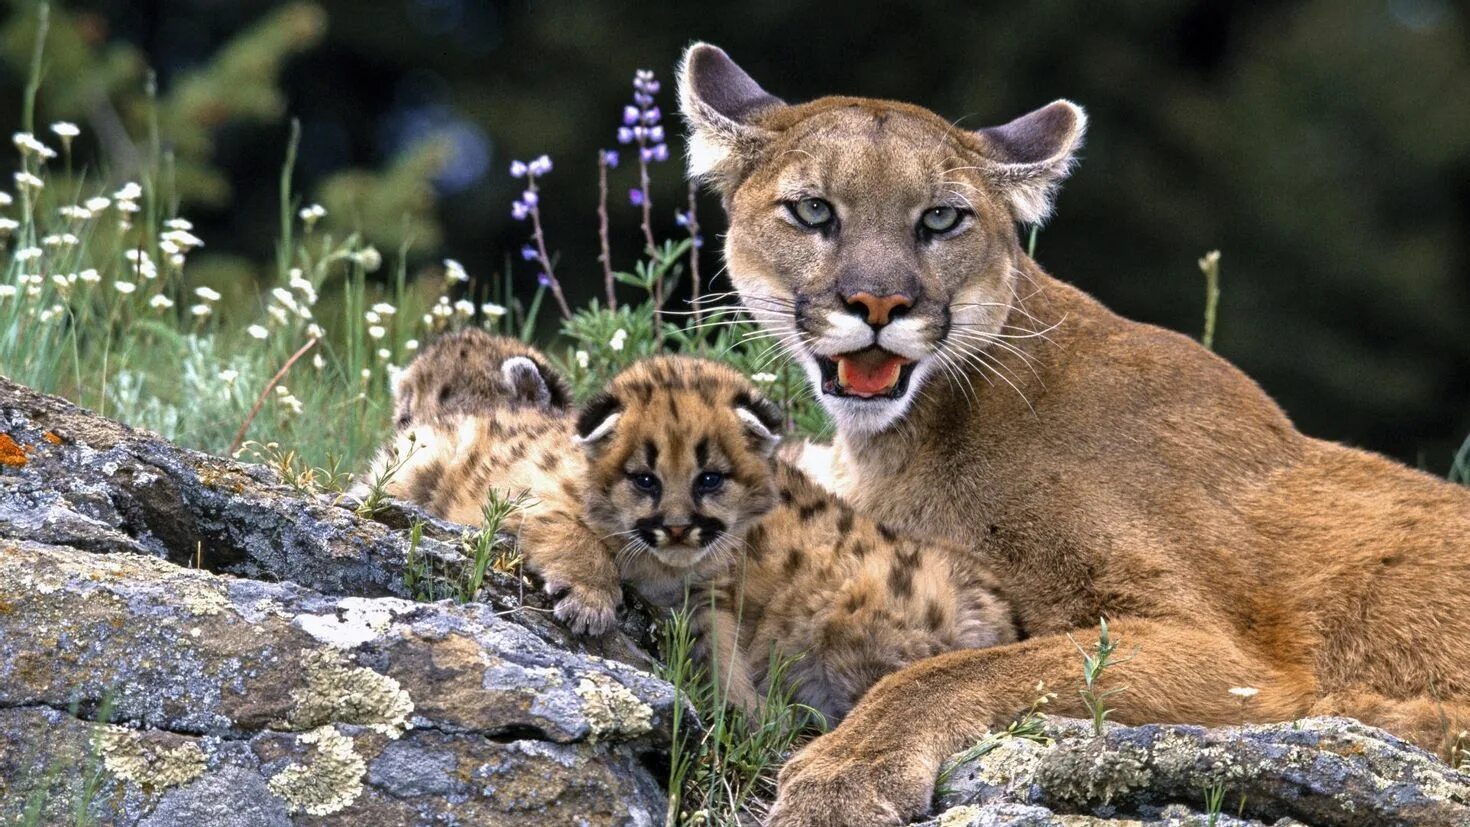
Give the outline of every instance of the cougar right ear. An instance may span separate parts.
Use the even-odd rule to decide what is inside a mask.
[[[622,403],[609,393],[601,393],[587,402],[580,413],[576,422],[577,442],[590,451],[603,442],[609,437],[621,416]]]
[[[758,125],[759,117],[784,106],[784,102],[764,90],[721,49],[706,43],[696,43],[686,51],[678,70],[678,87],[680,109],[691,130],[688,152],[688,176],[693,179],[709,181],[723,192],[736,182],[773,133]]]

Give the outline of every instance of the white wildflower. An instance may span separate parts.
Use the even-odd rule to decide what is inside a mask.
[[[218,378],[228,386],[234,385],[239,376],[239,372],[234,369],[226,369],[219,372]]]
[[[31,173],[26,171],[14,172],[14,178],[17,188],[24,190],[40,190],[44,188],[44,180]]]
[[[0,207],[7,207],[13,205],[13,197],[8,193],[0,191]]]
[[[212,312],[212,308],[207,304],[195,304],[190,307],[190,314],[201,319],[209,316]]]
[[[114,199],[119,200],[135,201],[142,196],[143,192],[140,186],[134,182],[128,182],[112,195]]]
[[[374,272],[381,266],[382,260],[381,254],[373,247],[369,246],[361,250],[354,254],[354,259],[363,270],[367,272]]]
[[[165,241],[171,242],[181,249],[186,251],[195,248],[204,246],[204,242],[196,236],[186,230],[180,229],[173,229],[165,232],[161,234],[160,238]]]
[[[382,302],[373,305],[371,309],[374,312],[384,316],[390,316],[396,314],[396,307],[391,304]]]
[[[379,348],[376,353],[379,359],[386,362],[392,355],[390,350],[386,348]]]
[[[756,373],[750,376],[751,380],[757,383],[770,383],[775,382],[778,378],[777,374],[763,372],[761,373]]]
[[[83,206],[94,214],[103,210],[111,205],[110,199],[100,196],[87,199]]]
[[[63,314],[64,308],[58,304],[45,309],[39,314],[39,322],[46,323]]]
[[[386,335],[386,331],[381,325],[373,325],[368,328],[367,332],[369,337],[375,340],[380,340]]]
[[[92,211],[86,207],[81,205],[66,205],[58,208],[58,213],[64,218],[81,221],[90,219],[93,215]]]
[[[23,155],[35,155],[43,159],[55,158],[55,152],[40,141],[33,134],[26,132],[15,132],[12,137],[13,142]]]
[[[628,334],[625,329],[620,328],[613,333],[608,343],[610,348],[615,351],[623,351]]]
[[[470,280],[469,275],[461,263],[454,259],[445,259],[444,264],[447,281],[467,282]]]
[[[7,285],[0,285],[0,299],[16,297],[17,291],[17,287],[14,285]]]
[[[475,306],[472,302],[462,299],[454,302],[454,308],[457,314],[465,318],[472,317],[475,311]]]
[[[39,259],[43,254],[42,249],[37,247],[27,247],[16,250],[13,257],[15,261],[26,263]]]
[[[207,302],[212,302],[220,300],[222,294],[206,286],[195,287],[194,294],[201,299]]]
[[[76,278],[76,274],[58,274],[51,275],[51,280],[58,290],[64,293],[74,284]]]
[[[453,315],[453,308],[447,303],[435,305],[431,312],[435,316],[441,318],[447,318]],[[430,323],[429,320],[426,319],[426,323]]]
[[[155,294],[149,301],[150,307],[161,310],[170,308],[175,304],[172,300],[161,294]]]
[[[115,289],[125,295],[133,294],[137,288],[136,284],[130,282],[120,281],[116,281],[114,284]]]
[[[64,141],[77,137],[80,133],[79,127],[74,123],[63,121],[59,121],[50,125],[50,130]]]
[[[434,323],[434,318],[432,314],[427,313],[422,316],[422,322],[425,327],[432,327]]]
[[[405,341],[403,345],[404,350],[411,352],[417,351],[419,347],[419,343],[417,339],[410,339]]]
[[[80,239],[75,235],[70,233],[48,235],[42,239],[43,246],[55,248],[56,247],[73,247],[80,243]]]
[[[316,224],[315,223],[326,215],[326,209],[319,204],[312,204],[301,209],[298,214],[309,230]]]
[[[360,373],[360,376],[363,381],[367,381],[371,379],[372,373],[371,369],[367,368],[363,368]]]
[[[283,326],[288,323],[289,317],[286,310],[276,305],[269,305],[266,309],[269,316],[278,324]]]
[[[169,256],[168,261],[171,266],[176,269],[182,269],[185,263],[185,256],[181,253],[176,253]]]
[[[115,204],[117,210],[124,213],[135,213],[140,212],[140,208],[135,201],[124,199],[118,199]],[[126,227],[126,221],[122,222]]]
[[[269,334],[268,329],[258,324],[253,324],[246,329],[247,334],[252,337],[259,340],[264,340],[268,338]]]
[[[507,311],[505,307],[492,302],[487,302],[481,305],[481,313],[488,318],[497,319],[504,316]]]
[[[375,311],[370,310],[364,313],[365,320],[371,325],[377,325],[381,323],[381,317]]]
[[[590,364],[590,356],[588,352],[584,350],[576,350],[575,355],[576,364],[582,369],[588,369]]]
[[[322,339],[324,336],[324,330],[317,323],[310,323],[306,330],[308,337],[315,339]]]
[[[0,218],[0,236],[7,236],[20,227],[19,222],[13,219],[5,218]]]
[[[101,280],[101,275],[98,270],[92,268],[88,268],[81,271],[78,276],[81,281],[88,284],[98,284]]]
[[[294,295],[288,289],[277,287],[271,290],[272,296],[282,305],[289,310],[295,312],[299,307]]]
[[[193,229],[192,221],[179,217],[175,217],[165,221],[164,225],[167,229],[181,231],[189,231]]]
[[[326,366],[326,362],[324,358],[321,354],[315,354],[312,360],[312,364],[315,369],[319,371],[323,370]]]
[[[280,403],[292,413],[298,415],[302,413],[304,407],[302,402],[296,396],[289,394],[283,394],[280,399]]]

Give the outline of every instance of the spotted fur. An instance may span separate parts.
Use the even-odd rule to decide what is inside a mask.
[[[624,578],[656,603],[678,603],[687,587],[704,650],[730,688],[729,701],[751,708],[767,693],[771,654],[796,660],[788,673],[797,698],[835,721],[879,678],[925,657],[957,649],[987,647],[1016,640],[1008,603],[999,595],[996,581],[967,552],[941,543],[904,537],[862,516],[790,464],[775,457],[777,413],[746,378],[722,364],[684,357],[662,357],[641,361],[615,378],[605,393],[586,406],[577,426],[589,457],[585,520],[596,532],[618,538],[618,563]]]

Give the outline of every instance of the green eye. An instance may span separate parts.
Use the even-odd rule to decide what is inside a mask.
[[[811,228],[820,228],[825,226],[833,220],[833,211],[831,205],[822,199],[814,198],[805,198],[787,206],[793,215],[804,225]]]
[[[923,214],[920,221],[922,229],[932,233],[942,233],[954,229],[958,224],[961,218],[961,213],[955,207],[941,206],[928,209]]]

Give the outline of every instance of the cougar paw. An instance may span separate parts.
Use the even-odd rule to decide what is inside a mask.
[[[932,795],[933,778],[906,765],[900,753],[890,753],[871,759],[823,743],[830,735],[818,739],[787,763],[779,774],[777,799],[765,823],[766,827],[889,827],[908,823],[910,819],[927,811]]]
[[[610,631],[616,620],[616,610],[622,598],[620,590],[612,591],[572,586],[557,600],[554,610],[555,617],[577,635],[598,636]],[[547,591],[552,591],[550,583]]]

